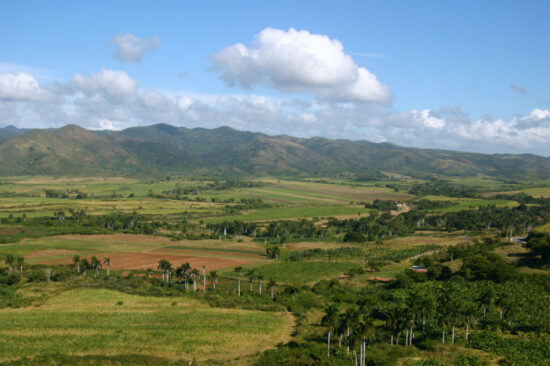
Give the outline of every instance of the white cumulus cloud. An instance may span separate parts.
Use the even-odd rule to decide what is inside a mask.
[[[21,72],[16,74],[10,73],[0,74],[0,99],[9,100],[17,100],[22,101],[26,100],[31,101],[48,101],[55,97],[51,92],[42,88],[32,74]]]
[[[117,47],[115,57],[120,60],[126,62],[140,62],[146,51],[151,50],[160,46],[160,41],[158,37],[153,37],[142,39],[130,33],[126,33],[122,34],[118,34],[109,42]]]
[[[388,104],[392,98],[391,90],[379,81],[375,75],[365,68],[357,65],[349,54],[345,54],[342,43],[325,35],[313,34],[305,30],[299,31],[291,28],[287,31],[271,28],[267,28],[257,34],[249,48],[241,43],[229,46],[212,56],[214,69],[220,73],[220,78],[231,86],[238,85],[247,88],[256,85],[267,85],[285,92],[305,92],[314,94],[319,100],[355,101]]]
[[[130,77],[126,72],[106,69],[102,69],[97,73],[86,76],[79,74],[75,74],[72,78],[73,83],[81,92],[88,94],[102,93],[110,97],[118,99],[122,99],[134,96],[136,94],[138,87],[138,82]]]

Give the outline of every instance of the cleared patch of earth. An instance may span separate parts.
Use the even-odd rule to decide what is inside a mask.
[[[175,268],[184,263],[189,262],[193,268],[201,268],[206,265],[207,270],[237,266],[259,261],[259,259],[250,257],[244,258],[227,258],[213,257],[193,256],[147,253],[106,252],[94,254],[98,259],[102,260],[106,257],[110,258],[112,262],[111,269],[156,269],[160,260],[164,259],[170,261]],[[38,262],[41,264],[72,264],[71,258],[60,258]],[[94,255],[87,255],[83,257],[89,259]]]

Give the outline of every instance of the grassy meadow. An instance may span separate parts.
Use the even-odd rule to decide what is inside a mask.
[[[212,308],[203,302],[189,298],[170,298],[137,296],[104,289],[76,289],[67,291],[49,299],[39,307],[0,310],[0,335],[3,340],[0,349],[0,362],[44,354],[117,356],[121,353],[159,357],[166,360],[192,359],[201,360],[231,360],[272,347],[277,343],[288,341],[291,332],[292,320],[289,314],[245,310]]]

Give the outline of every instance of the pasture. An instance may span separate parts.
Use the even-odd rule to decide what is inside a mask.
[[[291,315],[283,313],[230,309],[212,308],[203,302],[188,297],[182,298],[143,297],[105,289],[73,289],[48,299],[42,306],[0,310],[0,336],[3,340],[0,349],[0,362],[39,355],[56,354],[62,356],[73,355],[84,356],[88,355],[107,356],[132,355],[153,356],[165,361],[178,360],[218,360],[225,364],[271,347],[280,342],[288,342],[293,324]]]

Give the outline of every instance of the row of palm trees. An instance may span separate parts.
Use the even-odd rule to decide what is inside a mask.
[[[177,277],[179,283],[183,282],[186,290],[189,290],[192,283],[194,293],[197,291],[197,281],[203,278],[203,291],[205,294],[207,287],[207,279],[210,283],[211,287],[215,292],[219,279],[218,271],[211,271],[207,273],[205,266],[202,266],[202,272],[195,268],[191,267],[190,262],[182,263],[179,267],[175,268],[167,259],[161,259],[158,264],[157,269],[161,271],[162,275],[162,282],[169,284],[173,274]],[[264,276],[260,274],[256,274],[255,270],[247,270],[246,273],[242,266],[238,266],[233,270],[237,275],[237,280],[238,284],[237,291],[238,296],[241,296],[241,279],[244,274],[250,283],[250,293],[254,292],[254,284],[257,280],[258,286],[258,293],[262,295],[262,286],[264,283]],[[267,283],[267,289],[270,294],[272,299],[274,299],[277,282],[271,279]]]
[[[241,278],[244,274],[248,280],[250,285],[250,292],[253,292],[254,281],[258,281],[258,291],[261,296],[262,292],[262,285],[264,282],[264,277],[262,274],[256,273],[254,269],[250,269],[245,272],[243,266],[237,266],[234,270],[238,277],[238,295],[241,296]],[[274,279],[270,279],[267,283],[267,289],[270,294],[272,299],[274,299],[274,295],[276,288],[277,283]]]
[[[72,260],[75,268],[76,268],[78,273],[82,273],[85,277],[89,271],[94,271],[94,276],[96,279],[102,267],[102,265],[106,265],[107,269],[107,276],[111,275],[110,274],[110,267],[113,263],[109,257],[105,257],[102,261],[95,256],[94,256],[89,260],[85,259],[87,258],[82,258],[78,255],[74,255]]]

